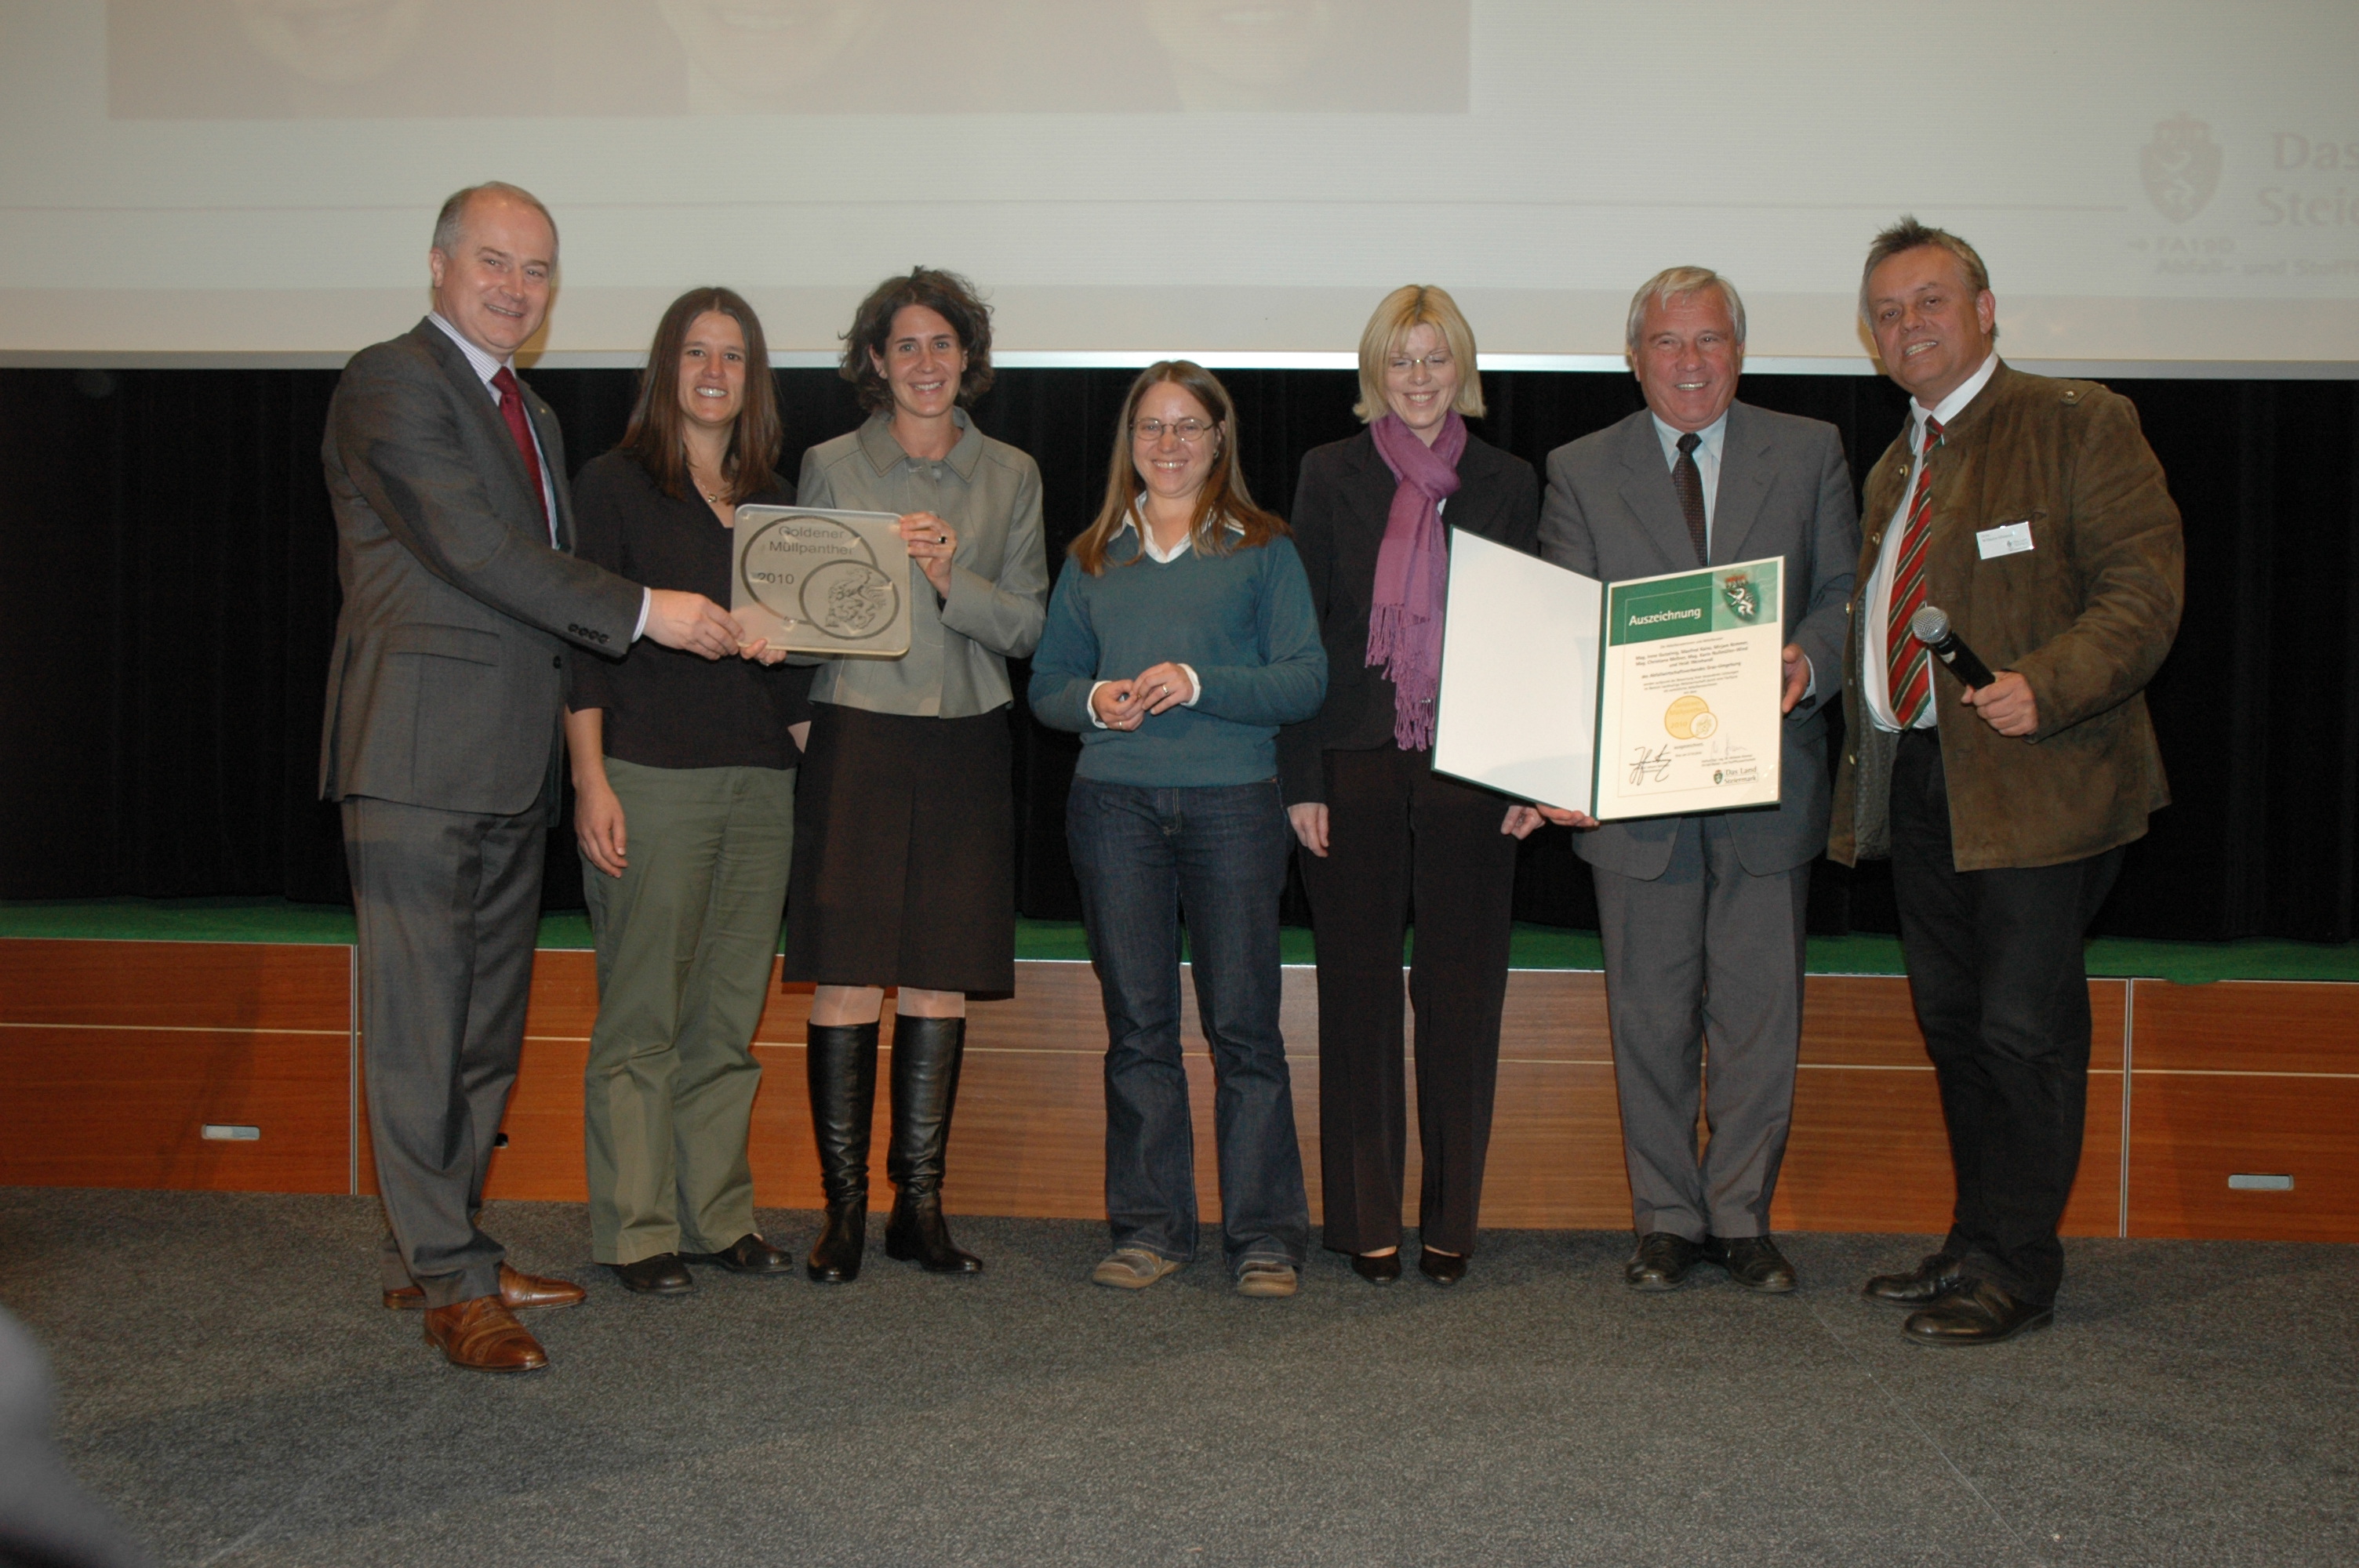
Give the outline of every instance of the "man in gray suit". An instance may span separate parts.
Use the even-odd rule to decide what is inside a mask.
[[[1728,281],[1701,267],[1661,272],[1633,298],[1626,351],[1648,407],[1550,454],[1540,536],[1543,557],[1588,576],[1614,581],[1775,556],[1785,560],[1784,728],[1777,808],[1594,825],[1579,813],[1547,812],[1581,828],[1576,849],[1591,865],[1599,903],[1617,1085],[1638,1245],[1624,1273],[1632,1289],[1660,1292],[1681,1285],[1700,1259],[1721,1265],[1742,1285],[1771,1292],[1794,1289],[1795,1272],[1769,1236],[1768,1213],[1788,1129],[1799,1037],[1809,866],[1826,841],[1831,804],[1824,711],[1840,692],[1846,611],[1860,543],[1852,484],[1834,427],[1734,402],[1745,340],[1743,302]],[[1709,1149],[1699,1158],[1696,1133],[1704,1043],[1709,1040]]]
[[[546,1365],[546,1355],[512,1310],[578,1303],[581,1287],[518,1272],[476,1223],[493,1146],[518,1065],[548,829],[556,812],[564,641],[618,654],[640,634],[714,658],[739,651],[737,624],[701,595],[643,589],[570,555],[572,526],[560,433],[554,413],[513,374],[512,357],[545,319],[558,249],[554,223],[538,200],[512,186],[491,184],[459,191],[442,208],[429,256],[435,309],[406,336],[363,350],[346,366],[330,407],[322,457],[337,524],[342,601],[330,667],[321,768],[321,795],[340,802],[356,910],[371,1136],[389,1232],[380,1261],[386,1305],[425,1308],[426,1337],[458,1366],[512,1372]]]

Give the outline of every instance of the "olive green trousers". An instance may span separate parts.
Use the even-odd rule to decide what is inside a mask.
[[[718,1252],[756,1228],[747,1143],[751,1109],[762,1073],[750,1044],[764,1007],[777,946],[792,850],[795,772],[748,767],[669,770],[607,758],[607,774],[625,812],[625,871],[617,879],[583,861],[584,888],[596,949],[600,1004],[585,1075],[585,1145],[594,1260],[622,1265],[669,1252]]]

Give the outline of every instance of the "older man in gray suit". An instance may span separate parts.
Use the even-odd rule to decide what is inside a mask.
[[[321,769],[321,795],[340,802],[356,908],[371,1136],[389,1233],[380,1264],[386,1305],[425,1308],[426,1337],[458,1366],[496,1372],[535,1369],[547,1357],[512,1311],[578,1303],[580,1286],[521,1273],[476,1224],[492,1150],[519,1060],[548,830],[556,810],[564,642],[618,654],[639,634],[712,657],[739,652],[737,624],[701,595],[642,589],[571,555],[572,525],[560,432],[553,412],[515,376],[511,359],[545,319],[558,251],[555,226],[538,200],[514,186],[489,184],[457,192],[442,208],[429,256],[435,309],[406,336],[361,351],[345,368],[331,406],[322,456],[337,524],[342,601],[330,667]]]
[[[1824,711],[1841,690],[1845,616],[1860,544],[1853,489],[1837,432],[1831,426],[1734,402],[1745,337],[1743,302],[1728,281],[1701,267],[1667,269],[1637,291],[1628,315],[1627,351],[1647,408],[1550,454],[1540,539],[1546,559],[1610,581],[1775,556],[1785,560],[1784,727],[1777,808],[1594,825],[1572,813],[1548,813],[1582,828],[1576,849],[1592,866],[1600,912],[1617,1084],[1638,1246],[1624,1274],[1634,1290],[1673,1290],[1704,1260],[1758,1292],[1791,1291],[1796,1275],[1769,1236],[1769,1208],[1786,1143],[1799,1048],[1809,866],[1826,842],[1831,803]],[[1709,1148],[1699,1157],[1695,1130],[1709,1040]]]

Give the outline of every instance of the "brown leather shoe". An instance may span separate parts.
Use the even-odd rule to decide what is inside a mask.
[[[527,1274],[504,1262],[499,1266],[500,1296],[510,1311],[560,1308],[576,1305],[585,1300],[585,1289],[571,1281]],[[382,1296],[383,1305],[391,1310],[421,1310],[425,1305],[424,1291],[414,1284],[401,1289],[386,1291]]]
[[[503,1262],[499,1271],[501,1300],[512,1311],[562,1308],[580,1304],[587,1296],[584,1287],[562,1279],[527,1274]]]
[[[424,1339],[442,1351],[451,1365],[466,1369],[503,1373],[538,1370],[548,1366],[548,1357],[538,1341],[516,1319],[499,1297],[486,1295],[424,1312]]]

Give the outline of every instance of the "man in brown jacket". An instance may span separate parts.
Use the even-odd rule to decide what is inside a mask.
[[[1922,1344],[1988,1344],[2049,1323],[2063,1268],[2058,1227],[2080,1163],[2091,1033],[2082,936],[2168,787],[2142,693],[2170,646],[2181,609],[2181,520],[2129,402],[2098,385],[2014,372],[1995,355],[1995,306],[1981,258],[1957,237],[1906,219],[1875,237],[1864,271],[1860,306],[1887,373],[1912,395],[1909,422],[1868,478],[1848,657],[1845,754],[1838,772],[1829,854],[1843,863],[1890,855],[1912,999],[1941,1094],[1957,1186],[1953,1223],[1941,1249],[1911,1272],[1871,1278],[1866,1294],[1915,1308],[1905,1334]],[[1913,611],[1930,603],[1995,674],[1969,690],[1908,630]]]

